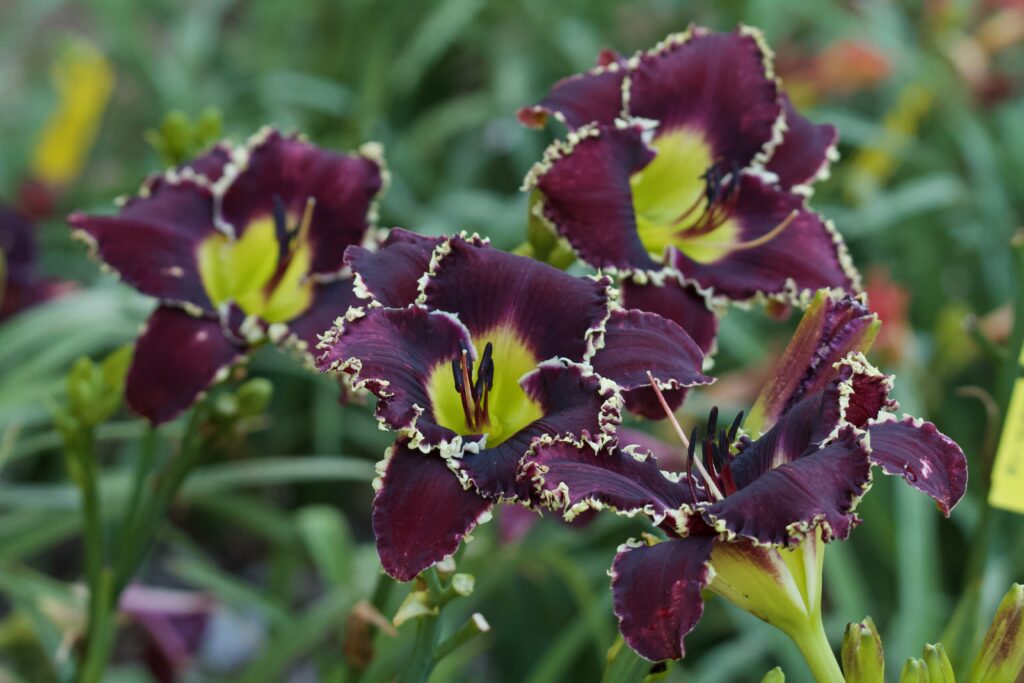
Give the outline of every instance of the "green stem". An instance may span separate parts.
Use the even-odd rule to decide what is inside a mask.
[[[787,635],[796,643],[808,665],[815,680],[819,683],[844,683],[844,677],[828,639],[820,617],[808,623],[802,628],[787,631]]]
[[[417,634],[414,649],[411,660],[398,676],[397,683],[426,683],[432,670],[434,662],[434,649],[438,639],[440,622],[439,616],[426,615],[420,618],[417,628]]]
[[[489,632],[489,626],[481,614],[475,612],[463,625],[460,629],[440,643],[433,652],[434,665],[438,663],[464,644],[483,633]]]
[[[171,459],[163,471],[158,475],[152,495],[143,499],[123,538],[114,564],[115,596],[121,592],[131,579],[149,548],[154,536],[153,532],[163,516],[186,477],[200,460],[204,452],[203,445],[199,430],[204,412],[201,404],[195,408],[179,453]]]
[[[88,639],[79,679],[83,683],[90,683],[101,680],[114,639],[115,621],[112,617],[113,607],[110,569],[106,565],[106,541],[104,537],[101,502],[97,485],[98,473],[94,444],[94,433],[91,428],[82,426],[69,437],[66,446],[69,463],[76,471],[74,478],[81,491],[83,526],[84,563],[89,593],[87,632]]]
[[[112,608],[116,600],[113,595],[113,576],[109,568],[103,568],[100,573],[97,585],[91,586],[90,603],[97,605],[95,621],[91,620],[88,635],[88,643],[79,678],[79,683],[100,683],[103,679],[104,674],[116,634],[116,611]]]
[[[643,658],[626,645],[620,634],[609,650],[608,662],[600,683],[640,683],[649,673],[652,666],[651,662]]]
[[[135,522],[143,496],[143,490],[146,484],[146,480],[151,470],[156,451],[157,432],[156,428],[150,425],[145,432],[141,450],[135,464],[130,502],[124,511],[121,538],[122,543]]]

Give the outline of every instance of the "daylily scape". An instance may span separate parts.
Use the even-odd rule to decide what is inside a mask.
[[[395,622],[423,618],[412,664],[430,675],[437,614],[466,581],[452,569],[471,533],[502,504],[577,520],[581,514],[647,518],[650,529],[608,558],[613,609],[624,644],[650,662],[680,659],[713,593],[777,627],[796,643],[817,680],[844,680],[821,621],[825,551],[830,542],[846,539],[861,521],[855,511],[879,470],[930,496],[947,517],[967,491],[967,459],[959,446],[930,422],[897,413],[893,377],[874,366],[868,355],[880,325],[838,229],[810,206],[813,189],[837,159],[838,131],[796,111],[773,68],[773,54],[758,31],[747,26],[723,33],[693,27],[631,57],[604,50],[594,69],[559,80],[545,97],[517,112],[521,122],[556,136],[522,183],[528,240],[511,252],[458,225],[441,235],[377,226],[378,205],[390,183],[382,146],[371,141],[350,154],[322,148],[302,136],[267,126],[242,143],[218,142],[191,160],[150,177],[111,214],[73,213],[67,221],[104,267],[157,304],[134,346],[124,392],[128,406],[155,426],[189,412],[198,425],[210,414],[204,397],[245,376],[239,367],[260,345],[277,345],[336,382],[341,401],[367,409],[392,441],[376,468],[371,522],[381,568],[395,580],[415,583]],[[692,410],[688,397],[710,391],[720,319],[732,304],[761,305],[778,319],[795,309],[802,320],[747,414]],[[46,295],[21,244],[22,219],[6,211],[0,215],[0,238],[8,233],[5,313]],[[653,451],[643,421],[655,421],[678,439]],[[183,439],[200,450],[216,446],[223,435],[206,429]],[[188,471],[184,463],[179,477],[160,480],[170,497]]]

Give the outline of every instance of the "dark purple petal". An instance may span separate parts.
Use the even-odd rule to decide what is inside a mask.
[[[345,251],[345,263],[350,266],[363,291],[371,296],[374,301],[386,307],[403,307],[413,303],[417,298],[419,280],[428,270],[433,251],[445,239],[420,235],[395,227],[390,231],[386,240],[374,251],[362,247],[352,246]]]
[[[474,352],[468,331],[450,314],[431,312],[420,306],[401,309],[371,308],[357,315],[354,310],[341,326],[330,331],[320,347],[323,352],[316,362],[321,371],[341,371],[352,375],[355,389],[364,386],[378,398],[376,413],[379,420],[394,430],[417,430],[427,444],[436,444],[454,437],[453,431],[435,424],[428,383],[433,372],[439,365],[448,365],[464,349]]]
[[[373,505],[373,529],[382,566],[389,575],[400,581],[409,581],[422,571],[456,551],[461,541],[488,513],[492,504],[471,491],[465,490],[442,458],[435,454],[423,454],[400,440],[392,447]]]
[[[182,166],[179,170],[188,169],[202,176],[212,183],[216,182],[223,176],[225,168],[232,158],[232,150],[226,143],[218,143],[196,158]]]
[[[649,281],[642,284],[629,277],[621,283],[621,303],[624,308],[641,310],[657,314],[664,318],[671,320],[684,329],[706,356],[712,352],[718,329],[718,318],[710,308],[707,298],[694,283],[683,281],[673,275],[666,275],[662,285]]]
[[[128,283],[143,293],[157,298],[166,303],[187,304],[212,313],[212,305],[200,277],[197,260],[197,248],[202,240],[216,233],[214,225],[214,199],[211,189],[201,182],[189,179],[171,180],[161,177],[153,181],[144,195],[131,199],[113,216],[92,216],[79,213],[72,214],[68,219],[77,236],[90,243],[99,257]]]
[[[778,190],[756,175],[744,174],[741,178],[734,203],[728,209],[729,219],[736,222],[739,228],[736,246],[727,249],[723,244],[724,255],[712,262],[697,262],[678,250],[673,250],[674,264],[684,275],[713,290],[715,294],[735,300],[747,300],[759,294],[782,296],[791,299],[798,294],[824,288],[838,288],[853,292],[859,287],[844,244],[837,232],[818,215],[805,206],[805,198],[795,193]],[[787,221],[786,227],[772,237],[771,232]],[[709,237],[724,230],[718,227]]]
[[[244,349],[226,339],[218,320],[194,317],[179,309],[162,305],[153,313],[137,342],[126,382],[125,395],[129,407],[156,425],[172,419],[189,407],[233,365],[244,358]]]
[[[965,494],[968,474],[966,457],[960,447],[951,439],[940,432],[932,423],[906,417],[901,420],[882,421],[870,425],[868,429],[872,463],[880,467],[886,474],[901,476],[912,486],[933,498],[946,516]]]
[[[501,329],[513,332],[538,360],[560,357],[582,362],[588,350],[589,335],[596,334],[608,312],[608,279],[574,277],[558,269],[531,259],[484,246],[479,246],[455,236],[446,243],[448,251],[437,263],[423,289],[424,302],[430,309],[454,313],[476,339]]]
[[[640,128],[588,127],[577,132],[573,142],[567,144],[556,142],[545,154],[545,159],[535,167],[526,181],[526,187],[540,189],[539,213],[561,237],[565,237],[582,260],[596,268],[641,269],[658,269],[642,243],[637,231],[630,177],[648,164],[655,157],[655,151],[645,144]]]
[[[550,361],[541,364],[520,382],[528,397],[540,404],[543,415],[495,447],[482,449],[479,453],[464,453],[457,466],[482,494],[491,497],[529,500],[533,491],[528,476],[523,476],[520,465],[537,438],[544,437],[567,437],[595,451],[607,442],[620,419],[617,397],[612,391],[601,387],[600,379],[579,365]]]
[[[814,124],[795,110],[787,96],[783,93],[782,100],[784,105],[787,128],[781,144],[774,150],[766,168],[778,176],[780,186],[785,189],[790,189],[796,186],[809,186],[827,174],[830,162],[837,156],[838,130],[830,124]]]
[[[680,129],[700,132],[711,148],[711,157],[727,169],[745,167],[766,151],[773,140],[776,124],[782,113],[777,84],[772,74],[771,57],[758,33],[751,29],[730,33],[711,33],[701,27],[693,27],[687,33],[671,36],[657,47],[641,56],[639,62],[631,68],[628,96],[628,107],[630,115],[658,121],[658,135]]]
[[[345,252],[345,263],[351,267],[360,289],[371,296],[379,305],[399,308],[414,303],[419,292],[420,279],[430,267],[430,258],[437,246],[444,242],[444,238],[430,238],[394,226],[388,234],[387,238],[378,250],[372,251],[363,247],[349,247]]]
[[[363,302],[354,293],[352,279],[340,279],[324,283],[314,283],[313,288],[313,298],[308,308],[301,314],[287,323],[288,334],[287,340],[290,345],[295,345],[298,350],[315,356],[320,337],[333,327],[335,320],[344,316],[350,307],[359,305]]]
[[[37,273],[35,226],[19,212],[0,205],[0,322],[21,311],[74,288],[72,284],[44,278]]]
[[[888,397],[893,384],[891,377],[877,371],[857,353],[839,363],[829,387],[808,396],[784,413],[769,431],[754,442],[742,438],[740,451],[732,463],[732,473],[737,486],[743,488],[769,470],[802,457],[818,448],[822,443],[833,438],[845,427],[863,428],[882,411],[895,408],[896,404]]]
[[[628,390],[651,385],[648,373],[659,382],[659,386],[686,387],[711,383],[714,379],[702,374],[703,355],[695,342],[679,325],[656,314],[635,310],[617,310],[612,312],[605,326],[602,346],[592,359],[593,368],[602,376],[614,381],[622,388]]]
[[[622,86],[625,70],[617,60],[606,65],[597,67],[587,72],[571,76],[561,80],[554,85],[548,95],[535,105],[521,108],[518,113],[518,118],[524,125],[535,128],[543,128],[550,114],[565,124],[569,129],[575,129],[589,123],[611,124],[623,111]]]
[[[656,314],[635,310],[613,312],[605,325],[604,344],[591,361],[596,373],[615,382],[624,390],[627,404],[633,411],[652,419],[664,418],[665,414],[657,400],[647,374],[651,373],[658,382],[658,387],[681,399],[682,388],[711,383],[713,379],[702,374],[703,355],[697,345],[679,325]]]
[[[656,459],[649,453],[632,454],[621,449],[606,448],[596,452],[591,448],[563,441],[537,445],[527,459],[525,470],[539,490],[544,504],[562,512],[570,520],[584,510],[608,507],[628,516],[641,512],[651,518],[653,524],[659,524],[668,516],[677,516],[682,507],[694,505],[695,501],[685,480],[668,476],[660,470]]]
[[[614,612],[619,620],[619,628],[626,643],[642,656],[652,661],[681,658],[685,655],[684,637],[693,630],[703,614],[704,605],[701,593],[710,581],[710,561],[713,539],[709,535],[670,540],[648,547],[623,547],[616,556],[611,569]]]
[[[314,201],[309,231],[312,253],[311,273],[329,275],[341,271],[346,246],[361,243],[372,222],[373,205],[385,183],[379,151],[371,147],[357,157],[321,149],[292,136],[285,136],[272,129],[266,129],[256,136],[243,169],[230,183],[221,201],[221,216],[239,236],[255,219],[272,219],[276,196],[281,200],[290,224],[297,225],[301,220],[309,200]]]
[[[753,420],[757,421],[756,430],[768,430],[783,413],[807,396],[825,388],[835,377],[834,363],[854,352],[866,352],[875,338],[880,322],[861,300],[834,292],[819,292],[806,311],[798,327],[776,367],[776,371],[760,393],[748,424]]]
[[[791,546],[795,545],[811,530],[821,527],[824,540],[845,539],[858,521],[853,509],[870,484],[870,463],[868,450],[854,430],[845,429],[836,440],[827,446],[764,473],[739,490],[702,510],[707,523],[729,533],[758,543]]]
[[[35,227],[24,215],[13,209],[0,205],[0,253],[3,257],[6,276],[17,279],[21,276],[35,273],[36,250]]]

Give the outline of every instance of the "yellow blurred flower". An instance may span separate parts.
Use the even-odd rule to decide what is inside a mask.
[[[57,92],[57,106],[48,119],[34,150],[31,169],[33,177],[51,187],[59,187],[68,184],[81,172],[87,153],[95,141],[103,114],[111,95],[115,81],[112,66],[94,44],[84,40],[77,40],[66,47],[52,68],[51,77]]]

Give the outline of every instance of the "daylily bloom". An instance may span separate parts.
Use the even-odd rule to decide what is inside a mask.
[[[728,430],[718,430],[714,410],[703,439],[694,431],[688,440],[676,424],[681,440],[688,445],[688,471],[678,476],[661,471],[653,455],[608,445],[596,455],[564,442],[539,444],[525,465],[548,505],[571,517],[587,509],[609,507],[624,515],[645,514],[669,539],[652,545],[632,541],[621,547],[611,569],[614,606],[625,641],[648,660],[677,659],[684,655],[683,639],[698,623],[703,610],[702,590],[709,589],[785,631],[811,659],[823,647],[820,620],[822,542],[845,538],[860,521],[854,508],[870,486],[872,466],[902,477],[912,486],[931,496],[946,515],[966,492],[966,461],[959,447],[930,423],[890,414],[897,406],[888,395],[893,380],[872,367],[858,350],[832,363],[830,357],[839,349],[859,348],[872,323],[860,314],[864,308],[857,300],[829,298],[816,309],[817,323],[802,326],[789,350],[789,358],[806,358],[805,373],[784,364],[784,376],[796,376],[794,383],[776,382],[759,412],[763,433],[757,440],[739,434],[740,416]],[[776,419],[775,405],[784,407]]]
[[[18,211],[0,205],[0,322],[29,307],[58,295],[69,288],[69,284],[40,277],[36,267],[36,242],[32,223]]]
[[[379,145],[367,144],[354,156],[322,150],[299,138],[267,128],[236,149],[220,144],[188,165],[148,179],[137,196],[126,201],[115,216],[70,215],[76,236],[88,242],[97,256],[131,286],[161,301],[138,340],[126,387],[127,403],[155,424],[171,419],[189,406],[254,346],[267,340],[309,353],[340,311],[357,301],[342,258],[346,247],[363,242],[375,219],[375,205],[387,180]]]
[[[518,463],[537,444],[559,436],[595,451],[609,440],[620,417],[622,393],[650,389],[652,382],[671,390],[710,382],[700,371],[703,354],[679,326],[654,314],[623,309],[615,304],[607,277],[578,278],[534,260],[496,250],[477,237],[425,238],[395,229],[377,253],[350,247],[346,258],[353,268],[357,292],[368,301],[365,308],[352,308],[322,340],[321,370],[349,373],[353,387],[367,389],[378,398],[376,414],[381,426],[399,434],[381,466],[373,518],[382,565],[392,576],[405,581],[455,551],[462,538],[486,515],[495,500],[531,503],[529,483],[519,480]]]
[[[860,286],[843,241],[829,223],[805,206],[812,183],[827,174],[838,136],[833,126],[812,124],[792,107],[773,73],[771,54],[757,31],[746,26],[725,35],[694,27],[628,59],[603,56],[598,68],[561,80],[540,103],[519,112],[524,124],[540,126],[552,115],[571,129],[566,141],[556,141],[525,179],[524,189],[540,192],[533,212],[567,240],[586,264],[659,284],[666,272],[678,272],[719,299],[748,300],[761,295],[792,302],[821,287],[855,290]]]

